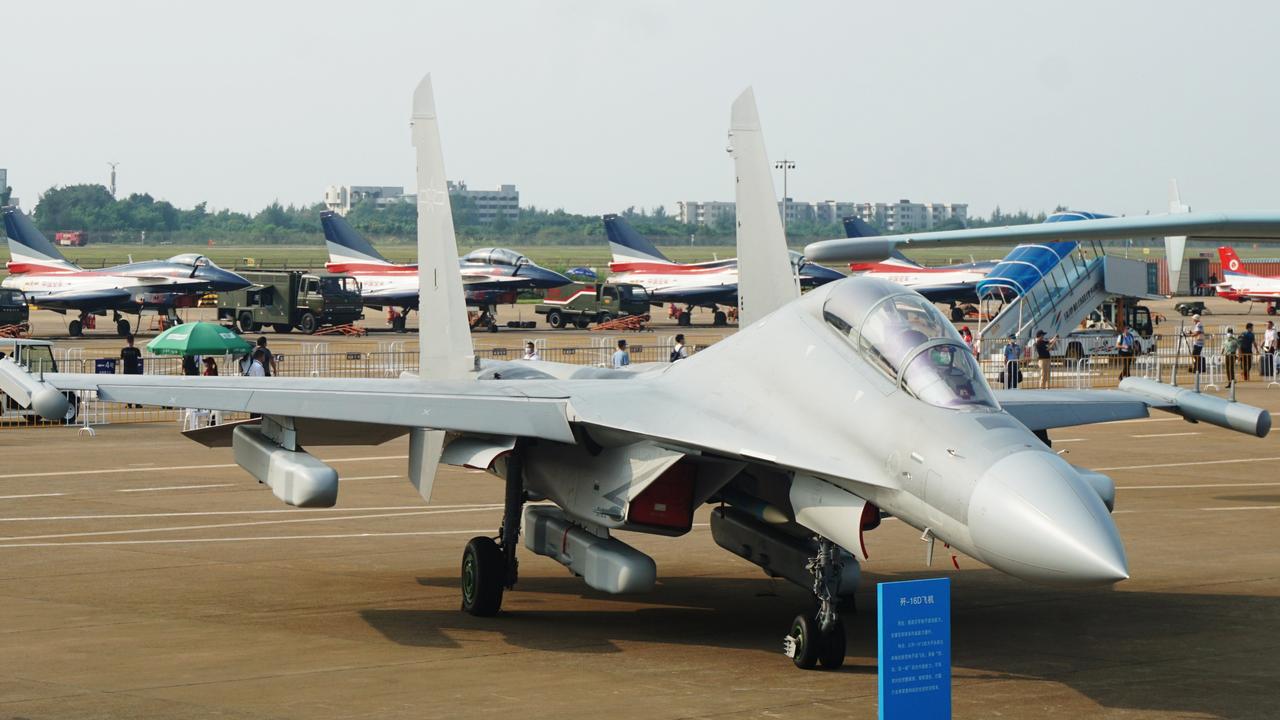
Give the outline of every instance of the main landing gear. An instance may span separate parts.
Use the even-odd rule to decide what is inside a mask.
[[[462,610],[474,616],[487,617],[496,615],[500,609],[505,589],[513,588],[518,578],[518,561],[516,553],[519,542],[521,516],[526,496],[524,488],[521,447],[519,443],[507,459],[506,486],[502,524],[497,538],[482,536],[472,538],[467,544],[463,554],[461,568]]]
[[[846,637],[844,624],[838,614],[838,598],[839,580],[842,567],[834,543],[824,538],[818,538],[818,554],[808,563],[808,568],[813,577],[813,590],[817,605],[816,613],[797,615],[792,622],[790,630],[784,641],[784,652],[800,669],[811,669],[820,663],[823,668],[833,670],[840,668],[843,664],[846,652]]]

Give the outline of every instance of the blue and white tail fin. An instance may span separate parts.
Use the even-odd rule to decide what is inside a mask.
[[[383,256],[340,215],[332,211],[322,211],[321,221],[331,264],[347,265],[351,264],[366,265],[391,265],[392,263]]]
[[[7,268],[12,275],[35,271],[75,271],[81,269],[66,259],[43,235],[17,207],[8,206],[3,208],[3,220],[11,257]]]
[[[473,370],[475,354],[472,344],[460,270],[450,199],[447,185],[431,78],[428,73],[414,92],[412,115],[412,140],[417,156],[417,245],[420,292],[419,377],[425,380],[464,378]],[[410,430],[409,477],[424,499],[429,500],[438,464],[442,454],[445,433],[427,427]]]
[[[670,263],[671,261],[646,238],[640,234],[622,218],[615,214],[606,214],[603,219],[614,263],[647,262],[657,262]]]
[[[735,193],[737,224],[739,322],[741,327],[746,327],[800,296],[799,284],[789,254],[778,208],[769,161],[765,147],[753,91],[749,87],[733,103],[731,112],[730,149],[734,160],[736,180]]]

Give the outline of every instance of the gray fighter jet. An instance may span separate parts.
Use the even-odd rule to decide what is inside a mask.
[[[542,362],[476,362],[470,340],[429,75],[414,95],[413,135],[418,154],[420,284],[423,308],[421,374],[392,380],[29,374],[8,360],[0,361],[0,387],[47,417],[61,417],[64,391],[95,391],[110,401],[259,413],[262,418],[191,433],[205,444],[231,444],[237,462],[291,506],[332,506],[338,497],[338,472],[304,451],[306,444],[371,443],[410,434],[409,478],[428,501],[438,462],[487,470],[505,482],[504,512],[496,537],[473,537],[462,554],[462,609],[478,617],[498,614],[505,591],[517,585],[517,544],[559,561],[595,589],[616,593],[651,590],[656,578],[655,562],[617,537],[625,532],[685,535],[701,505],[712,504],[711,531],[719,545],[814,592],[818,610],[796,616],[783,642],[798,667],[838,667],[844,660],[846,635],[839,613],[856,588],[869,545],[864,535],[889,515],[1008,574],[1038,582],[1080,585],[1115,583],[1128,577],[1125,552],[1110,512],[1116,489],[1108,477],[1067,463],[1046,444],[1051,428],[1146,416],[1152,407],[1259,436],[1271,429],[1267,411],[1132,378],[1118,392],[993,391],[952,325],[921,295],[884,280],[855,277],[829,283],[801,297],[785,245],[753,94],[748,89],[733,104],[730,127],[738,212],[740,332],[685,360],[612,370]],[[822,384],[823,398],[795,390],[799,375]]]

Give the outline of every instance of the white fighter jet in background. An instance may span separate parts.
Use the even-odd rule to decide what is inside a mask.
[[[652,559],[618,539],[627,532],[680,536],[690,532],[697,509],[710,502],[712,536],[724,548],[814,592],[818,610],[801,612],[789,625],[786,644],[796,666],[840,666],[847,642],[838,602],[854,593],[871,544],[864,536],[887,514],[1000,570],[1026,580],[1067,585],[1110,584],[1128,577],[1126,554],[1110,514],[1115,484],[1102,474],[1071,465],[1049,448],[1047,431],[1058,427],[1146,416],[1152,407],[1262,437],[1271,429],[1267,411],[1145,380],[1129,379],[1116,391],[993,391],[951,323],[923,296],[884,280],[854,277],[828,283],[801,297],[785,245],[753,94],[748,89],[732,104],[731,133],[738,214],[740,331],[686,360],[613,370],[537,361],[477,362],[469,335],[430,77],[413,96],[413,136],[418,155],[421,373],[399,379],[199,377],[30,374],[7,359],[0,362],[0,387],[47,417],[61,417],[64,391],[95,391],[110,401],[259,413],[262,418],[191,432],[194,439],[233,446],[236,461],[291,506],[331,506],[337,501],[338,472],[304,451],[307,444],[370,444],[408,433],[410,480],[428,501],[438,462],[487,470],[505,482],[504,510],[497,534],[468,541],[462,560],[462,609],[476,616],[496,615],[506,590],[517,585],[517,542],[568,567],[593,588],[612,593],[652,590],[657,572]],[[794,391],[798,372],[823,384],[822,398]]]

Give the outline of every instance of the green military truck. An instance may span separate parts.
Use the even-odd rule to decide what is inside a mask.
[[[592,322],[604,322],[626,315],[641,315],[648,312],[649,302],[647,293],[642,286],[631,284],[597,283],[592,284],[572,283],[547,290],[543,303],[536,306],[535,313],[545,316],[546,321],[551,327],[562,328],[570,324],[585,329]]]
[[[29,308],[24,294],[20,290],[0,289],[0,327],[27,323],[29,319]]]
[[[296,328],[305,333],[312,334],[322,327],[348,324],[360,319],[363,314],[363,304],[358,281],[353,276],[322,271],[253,271],[240,273],[254,285],[242,290],[218,293],[217,316],[220,321],[233,323],[243,332],[259,332],[263,326],[270,326],[276,333],[287,333]]]

